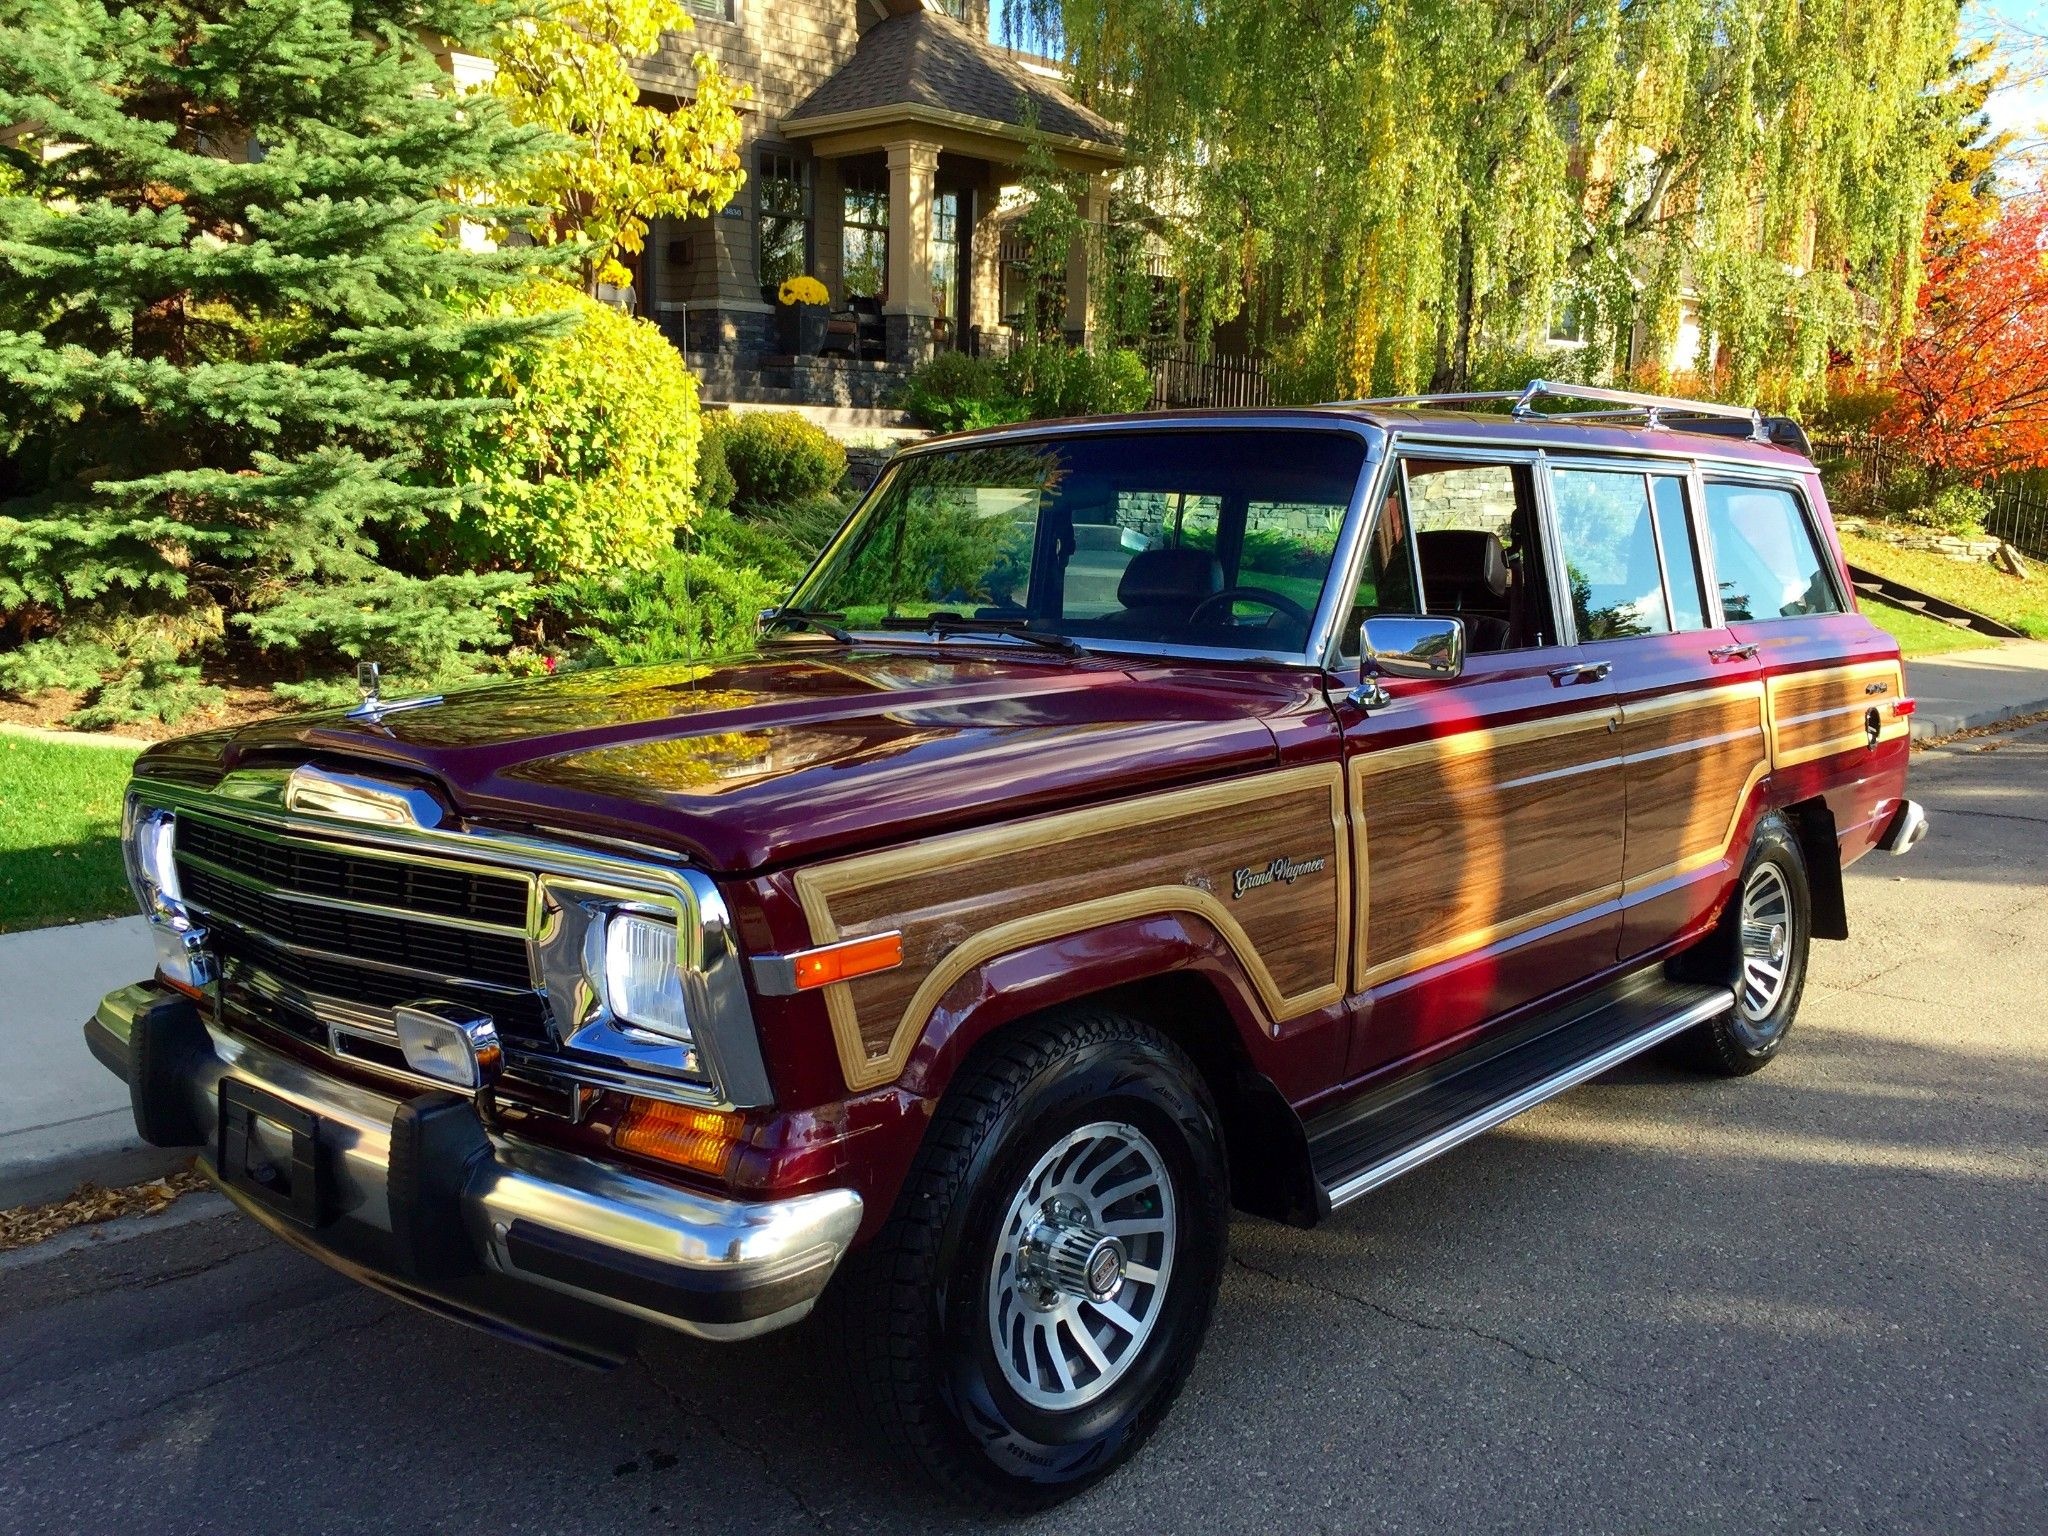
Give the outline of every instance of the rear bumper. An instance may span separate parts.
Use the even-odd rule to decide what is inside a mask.
[[[1903,854],[1912,850],[1924,837],[1928,829],[1928,818],[1919,803],[1910,799],[1902,799],[1876,844],[1880,850],[1894,854]]]
[[[368,1284],[430,1309],[562,1353],[600,1361],[621,1357],[643,1323],[717,1340],[745,1338],[793,1323],[809,1311],[859,1227],[863,1202],[853,1191],[827,1191],[781,1201],[743,1202],[693,1193],[589,1157],[487,1132],[469,1100],[440,1092],[403,1100],[331,1078],[277,1052],[205,1026],[193,1004],[153,983],[109,993],[84,1028],[93,1055],[128,1081],[140,1131],[155,1144],[197,1146],[201,1168],[242,1208],[282,1237]],[[278,1187],[297,1184],[298,1199],[259,1186],[235,1169],[269,1165],[291,1169]]]

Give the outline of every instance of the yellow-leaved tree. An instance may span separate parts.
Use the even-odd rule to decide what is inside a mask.
[[[631,276],[623,258],[639,253],[651,218],[711,214],[730,201],[743,183],[738,109],[750,90],[724,76],[707,53],[693,55],[694,93],[669,108],[645,102],[628,66],[657,52],[664,32],[687,32],[694,24],[682,0],[559,0],[536,13],[520,16],[501,29],[493,47],[496,71],[491,87],[517,123],[543,127],[563,137],[559,147],[533,161],[500,193],[543,209],[546,217],[533,231],[545,243],[583,242],[588,248],[580,269],[584,287],[594,295],[600,283],[624,284]]]

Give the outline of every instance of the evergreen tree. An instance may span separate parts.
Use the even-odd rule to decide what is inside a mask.
[[[233,645],[372,656],[422,679],[460,669],[465,652],[497,641],[524,577],[405,574],[386,559],[396,535],[452,507],[456,493],[418,471],[422,443],[485,405],[453,381],[482,377],[479,359],[560,325],[476,302],[553,258],[536,249],[472,250],[462,240],[463,219],[506,225],[514,212],[452,200],[448,188],[484,186],[546,144],[508,121],[492,97],[460,91],[435,56],[489,34],[503,14],[486,0],[0,0],[0,608],[15,655],[0,654],[0,675],[82,683],[115,652],[162,675],[210,632]]]

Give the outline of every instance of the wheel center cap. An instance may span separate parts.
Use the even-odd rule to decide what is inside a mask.
[[[1104,1237],[1088,1260],[1086,1268],[1088,1290],[1092,1299],[1098,1301],[1107,1301],[1121,1289],[1126,1256],[1121,1242],[1114,1237]]]
[[[1123,1243],[1114,1236],[1103,1234],[1067,1211],[1051,1210],[1026,1234],[1018,1261],[1022,1276],[1045,1291],[1048,1304],[1055,1293],[1100,1302],[1111,1300],[1123,1286],[1128,1253]]]
[[[1782,961],[1785,954],[1787,935],[1785,924],[1779,923],[1771,928],[1769,942],[1769,956],[1774,963]]]

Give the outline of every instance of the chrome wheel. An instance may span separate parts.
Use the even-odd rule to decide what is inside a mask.
[[[1740,964],[1738,1011],[1743,1022],[1753,1027],[1766,1023],[1784,996],[1792,956],[1794,912],[1791,891],[1785,876],[1774,862],[1760,862],[1750,873],[1741,895]]]
[[[988,1287],[988,1318],[993,1352],[1009,1387],[1034,1408],[1059,1412],[1076,1410],[1106,1393],[1135,1363],[1160,1316],[1172,1270],[1176,1238],[1174,1190],[1160,1152],[1143,1133],[1127,1123],[1102,1121],[1082,1126],[1057,1142],[1035,1163],[1010,1204],[996,1247]]]

